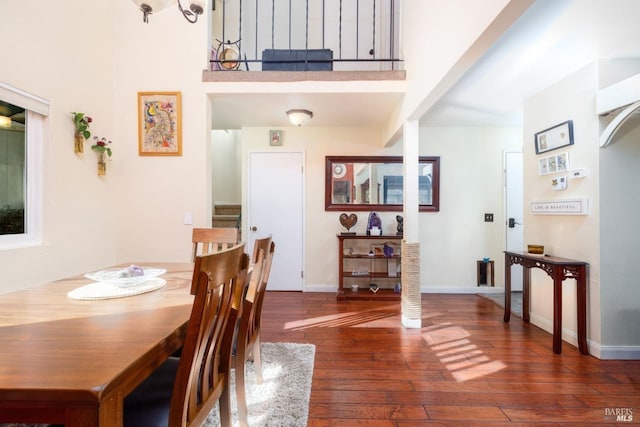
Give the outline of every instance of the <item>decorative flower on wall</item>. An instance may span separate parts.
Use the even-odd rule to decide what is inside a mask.
[[[89,139],[91,135],[89,127],[91,122],[92,122],[92,118],[80,112],[72,112],[72,119],[74,123],[75,128],[74,139],[74,149],[75,153],[83,153],[83,144],[85,139]]]
[[[103,137],[99,138],[98,136],[94,136],[94,144],[90,147],[99,154],[98,167],[98,175],[102,176],[106,175],[105,153],[108,157],[112,157],[112,151],[109,145],[112,142]]]
[[[112,155],[112,151],[109,145],[107,145],[112,143],[104,137],[100,138],[96,136],[94,138],[94,145],[91,146],[92,150],[93,150],[102,154],[106,153],[110,158]]]

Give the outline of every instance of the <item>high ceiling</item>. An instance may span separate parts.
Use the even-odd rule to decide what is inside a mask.
[[[538,0],[528,10],[489,51],[421,120],[421,124],[438,126],[455,125],[519,125],[522,120],[522,106],[526,99],[597,59],[640,58],[640,26],[637,22],[640,11],[640,2],[632,0]],[[213,101],[214,127],[220,129],[247,126],[288,126],[285,111],[292,108],[307,108],[315,113],[310,126],[370,126],[383,125],[403,98],[398,93],[360,94],[292,94],[272,93],[267,94],[232,94],[216,96]]]
[[[348,93],[327,93],[299,94],[293,93],[243,94],[230,94],[216,95],[213,99],[213,123],[215,129],[236,129],[246,126],[262,126],[285,127],[291,125],[285,112],[291,109],[307,109],[313,112],[314,117],[308,126],[366,126],[379,125],[385,122],[396,106],[401,102],[402,94],[389,92],[372,94]]]
[[[522,107],[525,100],[597,59],[613,59],[640,58],[640,26],[637,19],[640,12],[640,3],[634,0],[538,0],[527,11],[471,70],[458,83],[420,123],[434,125],[497,125],[522,124]]]

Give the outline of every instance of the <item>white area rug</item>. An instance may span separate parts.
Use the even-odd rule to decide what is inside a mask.
[[[279,343],[262,343],[263,384],[256,384],[253,363],[247,362],[245,370],[245,387],[247,392],[248,422],[249,427],[306,427],[308,414],[315,353],[315,346],[311,344]],[[234,426],[238,426],[234,372],[232,372],[232,417]],[[203,426],[207,427],[215,427],[220,425],[218,408],[216,406]]]
[[[256,384],[253,363],[247,363],[245,376],[248,410],[248,423],[250,427],[306,427],[307,423],[315,353],[315,346],[311,344],[281,343],[262,343],[263,384]],[[219,426],[219,412],[216,406],[205,423],[204,427],[214,427]],[[234,426],[238,425],[235,386],[233,381],[232,390],[232,413]],[[7,426],[34,426],[23,424],[4,424],[0,423],[0,427]],[[234,376],[232,371],[232,381]]]

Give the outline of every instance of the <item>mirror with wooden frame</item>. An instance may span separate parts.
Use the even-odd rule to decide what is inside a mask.
[[[327,156],[325,168],[325,210],[330,211],[403,211],[403,158],[399,156]],[[419,157],[418,169],[419,185],[419,211],[424,212],[439,212],[439,171],[440,157]]]

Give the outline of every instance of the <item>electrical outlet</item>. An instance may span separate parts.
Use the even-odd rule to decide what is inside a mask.
[[[485,213],[484,216],[484,221],[487,222],[492,222],[494,221],[494,217],[493,213]]]

